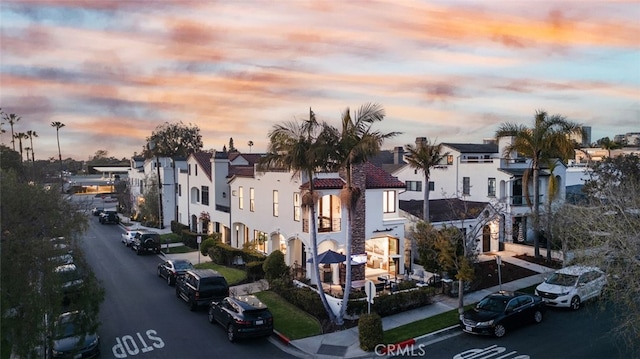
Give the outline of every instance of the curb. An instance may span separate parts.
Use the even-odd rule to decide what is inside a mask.
[[[273,332],[276,337],[284,344],[288,346],[290,345],[291,340],[287,337],[281,333],[274,329]]]

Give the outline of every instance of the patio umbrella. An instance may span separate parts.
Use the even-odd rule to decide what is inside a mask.
[[[323,264],[340,263],[345,261],[346,260],[346,256],[340,253],[336,252],[332,250],[328,250],[318,255],[318,262],[319,264]],[[310,258],[307,262],[312,263],[314,258]]]

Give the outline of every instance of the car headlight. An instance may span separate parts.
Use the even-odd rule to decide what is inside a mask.
[[[477,326],[489,326],[493,325],[494,321],[495,320],[490,320],[488,321],[483,322],[479,322],[478,321]]]

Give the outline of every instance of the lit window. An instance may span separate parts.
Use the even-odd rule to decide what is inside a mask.
[[[383,207],[384,213],[392,213],[396,212],[396,192],[394,191],[384,191],[383,194]]]
[[[238,189],[239,205],[239,209],[243,209],[243,188],[241,185]]]
[[[250,211],[253,212],[255,211],[255,193],[254,188],[250,188]]]
[[[275,190],[273,192],[273,215],[274,217],[278,217],[279,215],[279,201],[278,192],[279,191]]]
[[[300,197],[300,193],[294,193],[294,199],[293,197],[294,205],[294,221],[300,221],[301,215],[301,208]]]

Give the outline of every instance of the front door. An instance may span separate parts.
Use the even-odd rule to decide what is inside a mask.
[[[484,252],[488,252],[492,249],[490,249],[491,231],[489,226],[485,225],[483,228],[483,240],[482,238],[483,246],[482,251]]]

